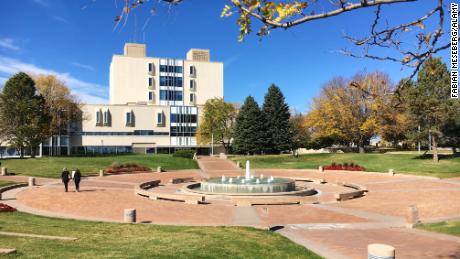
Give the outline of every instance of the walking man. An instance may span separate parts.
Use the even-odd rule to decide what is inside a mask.
[[[77,168],[73,176],[73,179],[75,184],[76,192],[79,192],[79,188],[81,179],[81,173],[79,169]]]
[[[65,191],[66,192],[68,192],[68,185],[70,178],[70,174],[68,170],[66,169],[68,168],[63,168],[63,171],[61,175],[62,182],[64,183]]]

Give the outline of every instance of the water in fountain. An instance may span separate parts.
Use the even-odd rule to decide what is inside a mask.
[[[244,178],[236,177],[234,182],[234,177],[225,177],[224,175],[220,178],[211,178],[206,181],[201,183],[199,188],[203,191],[215,193],[266,193],[283,192],[287,192],[295,190],[295,181],[291,179],[279,178],[275,178],[272,176],[265,178],[262,174],[258,177],[254,177],[254,172],[251,173],[250,168],[250,162],[246,160],[246,170]]]
[[[245,178],[246,180],[250,180],[251,179],[250,168],[250,163],[248,159],[246,162],[246,167]]]

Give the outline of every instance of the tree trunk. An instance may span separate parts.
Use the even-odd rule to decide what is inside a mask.
[[[437,146],[437,137],[434,133],[431,137],[432,143],[433,160],[434,163],[438,163],[439,162]]]
[[[359,146],[359,153],[365,153],[365,150],[363,145],[361,143]]]
[[[455,154],[457,153],[456,147],[454,146],[452,146],[452,153]]]
[[[35,148],[34,147],[30,147],[31,157],[31,158],[35,158],[36,154],[35,153]]]
[[[24,158],[24,148],[22,147],[20,147],[20,158]]]

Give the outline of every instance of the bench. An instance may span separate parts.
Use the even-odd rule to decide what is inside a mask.
[[[162,200],[177,201],[184,202],[188,204],[197,204],[204,203],[205,199],[205,196],[189,195],[172,194],[162,193],[150,193],[149,198],[155,200]]]
[[[363,196],[364,192],[365,191],[359,190],[358,191],[354,191],[345,193],[335,194],[334,197],[337,201],[343,201],[359,197]]]
[[[0,201],[2,198],[2,193],[16,188],[19,188],[28,186],[28,184],[26,183],[16,183],[18,184],[14,184],[6,186],[0,188]]]
[[[235,206],[241,206],[264,205],[274,205],[297,204],[309,204],[316,203],[319,199],[315,196],[266,196],[264,197],[235,197],[231,199]]]
[[[152,188],[159,186],[159,185],[161,181],[159,180],[155,180],[153,181],[145,182],[139,185],[140,189],[146,190]]]
[[[192,177],[184,177],[182,178],[172,178],[170,181],[171,184],[176,184],[190,182],[194,181],[194,178]]]

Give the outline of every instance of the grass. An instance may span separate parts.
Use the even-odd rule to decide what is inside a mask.
[[[9,185],[16,184],[16,182],[4,181],[0,180],[0,187],[8,186]]]
[[[8,168],[8,171],[16,174],[41,177],[59,178],[62,170],[65,167],[72,171],[78,167],[84,176],[95,175],[101,169],[109,167],[113,162],[122,163],[135,163],[139,165],[154,168],[160,166],[168,170],[191,169],[197,169],[198,166],[195,160],[183,158],[177,158],[167,154],[130,154],[128,155],[122,155],[86,157],[50,157],[30,159],[8,159],[2,161],[2,165]]]
[[[445,222],[426,224],[417,225],[417,229],[418,228],[425,230],[447,234],[458,236],[460,237],[460,221],[445,221]]]
[[[245,160],[251,160],[251,166],[255,168],[269,168],[292,169],[316,169],[321,165],[328,165],[333,162],[338,163],[354,163],[365,167],[366,171],[379,172],[388,172],[388,169],[393,169],[398,173],[402,173],[433,176],[444,178],[451,177],[460,177],[460,156],[445,155],[441,155],[441,160],[437,165],[432,162],[431,156],[419,157],[418,154],[369,154],[347,153],[342,154],[332,153],[326,154],[308,154],[302,155],[296,158],[291,155],[277,155],[255,156],[235,156],[230,159],[244,163]]]
[[[189,227],[107,223],[48,218],[17,212],[15,213],[0,213],[0,231],[11,231],[25,233],[77,237],[78,241],[60,241],[18,237],[0,236],[0,243],[2,248],[16,248],[18,253],[10,257],[27,258],[143,258],[281,258],[321,258],[305,248],[292,242],[281,235],[264,230],[242,227]]]

